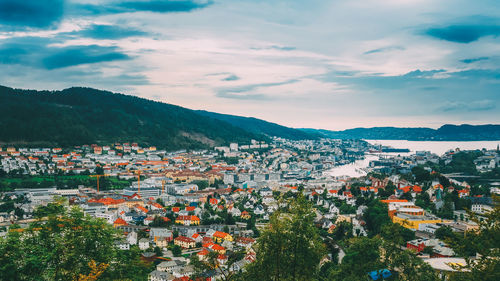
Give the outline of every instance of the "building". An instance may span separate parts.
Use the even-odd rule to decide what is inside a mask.
[[[434,218],[426,216],[420,216],[410,215],[402,213],[400,215],[399,213],[391,218],[393,223],[397,223],[407,228],[415,230],[419,229],[419,225],[422,224],[434,224],[442,222],[442,220],[438,218]]]
[[[145,238],[141,238],[139,241],[139,247],[141,250],[145,250],[149,248],[150,247],[149,244],[149,240]]]
[[[184,225],[199,225],[200,223],[200,218],[196,216],[192,215],[193,216],[186,215],[188,216],[178,216],[175,221],[175,223],[176,223]]]
[[[196,241],[188,237],[182,236],[178,236],[178,237],[174,239],[174,244],[186,249],[188,248],[192,248],[196,246]]]

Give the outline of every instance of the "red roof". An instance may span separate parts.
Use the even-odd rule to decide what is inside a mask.
[[[139,205],[134,206],[139,210],[145,213],[148,213],[148,210],[145,208]]]
[[[175,212],[179,212],[180,211],[180,207],[172,207],[172,211]]]
[[[188,243],[192,243],[196,242],[192,239],[188,237],[182,236],[178,236],[178,237],[173,240],[175,240],[184,242]]]
[[[194,211],[195,209],[195,207],[193,206],[189,206],[184,209],[189,212],[191,211]]]
[[[117,218],[114,222],[114,224],[121,225],[128,225],[126,221],[121,218]]]
[[[413,187],[413,191],[417,193],[423,192],[422,191],[422,187],[418,186],[419,185],[414,185]]]
[[[410,186],[406,186],[402,188],[400,188],[401,191],[402,189],[404,193],[406,193],[410,191],[411,187]]]
[[[214,237],[223,238],[227,236],[228,235],[230,234],[224,232],[218,231],[216,231],[213,235]]]
[[[177,220],[188,221],[200,221],[200,218],[196,216],[191,216],[187,215],[189,216],[179,216],[175,219]]]

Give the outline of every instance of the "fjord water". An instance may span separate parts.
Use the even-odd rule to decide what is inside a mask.
[[[500,142],[500,141],[462,141],[464,142],[456,141],[418,141],[396,140],[365,140],[372,145],[379,145],[393,147],[391,148],[409,149],[410,153],[384,153],[384,155],[406,155],[413,154],[417,151],[429,151],[440,156],[450,150],[460,149],[461,150],[492,149],[496,149]],[[356,161],[350,164],[335,167],[325,172],[326,175],[337,177],[357,177],[366,175],[366,171],[364,169],[369,166],[370,161],[377,160],[381,154],[367,154],[364,159]]]

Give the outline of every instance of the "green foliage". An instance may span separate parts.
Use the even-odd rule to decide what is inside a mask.
[[[206,180],[198,180],[190,182],[197,185],[199,190],[202,190],[208,187],[209,187],[209,182]]]
[[[412,168],[412,172],[414,176],[416,181],[420,183],[424,182],[429,181],[431,180],[431,176],[430,173],[421,166],[417,166]]]
[[[178,245],[173,245],[171,250],[173,255],[175,256],[173,257],[178,257],[182,255],[182,248]]]
[[[387,205],[377,200],[372,200],[367,206],[369,207],[365,211],[363,216],[366,223],[366,227],[370,236],[378,234],[381,232],[382,228],[385,224],[392,223],[388,215]]]
[[[253,134],[222,121],[204,117],[194,111],[181,107],[130,96],[87,88],[71,88],[60,91],[37,91],[21,90],[4,87],[0,87],[0,113],[0,123],[4,129],[0,130],[0,141],[11,143],[21,142],[40,146],[47,145],[69,146],[94,143],[137,142],[143,145],[154,145],[169,150],[201,148],[216,144],[223,144],[231,142],[246,142],[251,139],[266,140],[261,134]]]
[[[382,226],[381,236],[387,241],[389,241],[394,244],[402,246],[406,245],[406,242],[415,239],[415,232],[402,226],[399,224],[391,223],[387,223]]]
[[[218,259],[219,253],[214,251],[212,251],[207,255],[203,261],[200,261],[196,254],[191,256],[190,263],[194,267],[195,271],[195,275],[190,277],[194,279],[203,276],[203,273],[210,271],[216,271],[219,275],[221,280],[228,281],[237,279],[237,272],[228,270],[234,263],[243,259],[245,253],[242,251],[231,251],[226,253],[227,260],[222,267]]]
[[[40,220],[33,223],[22,232],[10,231],[5,239],[0,239],[0,275],[3,280],[73,280],[80,274],[88,274],[90,270],[88,263],[93,260],[99,263],[111,264],[101,276],[102,280],[120,279],[137,280],[146,280],[147,274],[151,269],[150,265],[141,262],[138,249],[133,248],[129,251],[120,251],[113,244],[123,236],[103,220],[85,216],[81,210],[75,209],[59,213],[59,209],[55,208],[57,212],[50,214],[47,220]]]
[[[450,280],[480,280],[489,281],[500,280],[500,198],[497,196],[493,196],[494,202],[494,206],[493,211],[483,215],[485,219],[481,220],[474,214],[469,212],[472,221],[477,222],[479,229],[467,231],[465,236],[455,235],[451,238],[446,240],[453,248],[455,252],[465,258],[467,264],[462,268],[456,268],[464,271],[457,274],[452,274]],[[469,258],[476,253],[480,257],[476,260]],[[448,232],[442,231],[446,234]]]
[[[244,280],[313,280],[319,271],[319,263],[325,253],[323,243],[314,224],[314,213],[312,212],[311,205],[303,196],[299,196],[292,204],[288,212],[277,211],[272,216],[269,227],[264,230],[258,240],[256,248],[257,256],[256,261],[248,266],[244,276]]]
[[[442,226],[436,230],[434,234],[435,234],[435,237],[441,240],[445,240],[454,238],[454,234],[451,228],[447,226]]]
[[[478,173],[475,166],[474,161],[475,159],[484,154],[480,151],[463,151],[458,153],[454,154],[451,162],[445,165],[444,163],[440,163],[439,172],[444,173],[462,173],[470,175],[477,175]]]
[[[232,115],[222,114],[204,111],[197,111],[197,113],[232,124],[232,125],[243,129],[256,134],[262,134],[284,138],[297,140],[302,139],[319,139],[319,135],[315,133],[310,133],[300,130],[286,127],[254,118],[236,116]]]

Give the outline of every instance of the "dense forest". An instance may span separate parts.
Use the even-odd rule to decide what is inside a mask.
[[[197,111],[199,114],[223,121],[232,124],[232,125],[243,129],[256,134],[262,134],[284,138],[294,140],[314,139],[318,139],[322,136],[320,134],[312,132],[308,132],[283,126],[252,117],[246,117],[224,114],[217,113],[205,111]]]
[[[88,88],[71,88],[60,91],[39,91],[14,89],[0,86],[0,113],[0,143],[27,145],[69,146],[94,143],[133,142],[137,142],[142,145],[153,145],[169,150],[199,148],[236,142],[248,143],[250,139],[265,140],[265,135],[249,132],[225,122],[197,114],[195,111],[177,106],[136,97]]]

